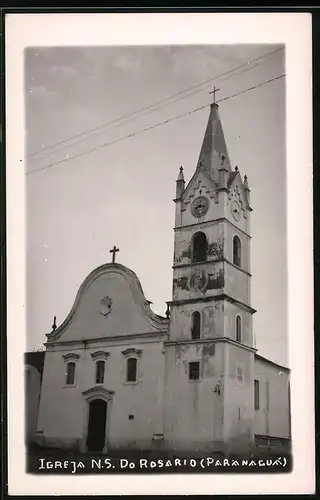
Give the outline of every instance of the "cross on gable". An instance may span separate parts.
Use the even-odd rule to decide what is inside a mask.
[[[112,256],[112,263],[115,263],[115,256],[116,252],[120,251],[119,250],[118,247],[117,249],[115,245],[113,248],[113,249],[110,250],[110,253],[114,254]]]

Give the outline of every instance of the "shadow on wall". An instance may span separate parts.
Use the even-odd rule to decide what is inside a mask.
[[[45,352],[44,351],[25,353],[25,436],[26,444],[30,446],[36,442],[36,434],[41,391],[42,376]]]

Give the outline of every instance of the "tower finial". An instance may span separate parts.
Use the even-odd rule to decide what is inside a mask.
[[[55,331],[57,327],[56,322],[56,316],[54,316],[54,321],[52,326],[52,330]]]
[[[185,183],[183,171],[183,167],[181,165],[179,171],[179,173],[176,182],[176,199],[180,199],[183,192],[185,188]]]
[[[180,166],[179,173],[177,178],[177,182],[182,181],[184,182],[184,179],[183,168],[184,167]]]
[[[213,92],[212,90],[210,93],[211,94],[213,94],[213,101],[212,105],[213,104],[217,105],[215,99],[215,95],[217,91],[220,91],[220,89],[218,89],[214,86]]]

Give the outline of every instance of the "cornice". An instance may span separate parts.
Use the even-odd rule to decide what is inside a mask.
[[[95,399],[101,399],[107,402],[108,402],[112,399],[115,392],[113,391],[108,390],[105,388],[100,386],[96,386],[82,392],[82,393],[86,400],[91,401]]]
[[[110,355],[110,353],[105,351],[100,350],[90,354],[93,360],[104,359],[104,360],[107,359]]]
[[[128,357],[134,355],[138,357],[141,357],[142,351],[141,349],[131,348],[129,348],[122,351],[122,355],[125,357]]]
[[[240,228],[234,224],[228,219],[224,217],[223,217],[215,219],[206,221],[196,222],[192,224],[188,224],[180,226],[177,226],[173,228],[174,232],[179,231],[189,228],[191,228],[201,226],[211,225],[216,224],[223,222],[226,222],[232,226],[238,231],[243,234],[250,239],[252,238],[250,235]]]
[[[171,306],[187,304],[202,302],[212,302],[224,300],[237,305],[243,309],[253,314],[257,311],[250,306],[234,298],[227,294],[217,294],[219,295],[201,297],[189,299],[184,299],[167,302],[168,305]]]
[[[111,346],[115,341],[115,343],[123,341],[133,342],[137,340],[142,342],[145,340],[143,339],[150,340],[154,342],[162,341],[164,337],[168,336],[168,326],[166,329],[159,332],[150,332],[137,334],[125,335],[121,335],[110,337],[99,337],[90,339],[70,340],[60,340],[44,343],[45,347],[49,348],[50,353],[50,347],[61,346],[69,346],[74,345],[79,346],[80,344],[84,348],[89,348],[93,345],[97,343],[102,343],[106,346],[107,345]]]
[[[256,351],[258,350],[254,348],[238,342],[228,337],[216,337],[214,338],[209,338],[193,340],[182,340],[168,341],[164,342],[165,347],[166,346],[183,345],[187,344],[189,345],[196,344],[219,343],[225,342],[223,343],[228,343],[244,349],[254,353],[258,352]]]
[[[251,273],[240,267],[231,262],[229,259],[224,258],[221,258],[217,259],[209,259],[205,261],[201,262],[193,262],[182,264],[175,264],[171,267],[174,269],[189,267],[200,266],[204,266],[213,263],[219,263],[224,262],[230,265],[236,269],[250,277],[252,277]]]
[[[62,356],[63,357],[65,361],[74,360],[78,360],[80,359],[80,355],[72,353],[69,353]]]

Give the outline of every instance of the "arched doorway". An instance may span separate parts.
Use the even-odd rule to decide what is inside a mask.
[[[93,399],[89,404],[89,417],[88,421],[87,444],[87,450],[96,452],[103,451],[105,444],[106,433],[107,411],[107,402],[101,399]]]

